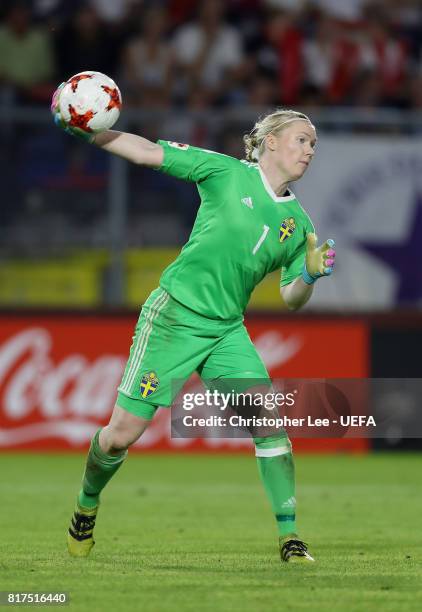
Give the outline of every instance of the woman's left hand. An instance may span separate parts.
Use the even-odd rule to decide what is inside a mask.
[[[302,273],[302,277],[305,283],[309,284],[313,284],[316,280],[322,276],[329,276],[333,271],[336,253],[334,249],[335,243],[334,239],[328,239],[319,247],[317,247],[317,237],[315,233],[307,233],[307,243],[305,261]]]

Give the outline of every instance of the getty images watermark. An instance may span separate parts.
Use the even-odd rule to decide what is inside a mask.
[[[175,383],[179,391],[172,406],[172,438],[212,437],[222,438],[276,435],[285,429],[293,437],[350,437],[422,437],[422,416],[418,406],[422,393],[422,379],[277,379],[270,382],[254,379],[225,379],[223,380],[198,382],[194,388]]]
[[[228,393],[220,392],[215,389],[211,391],[207,389],[204,393],[184,393],[182,397],[183,411],[193,411],[200,407],[209,407],[213,413],[217,409],[226,415],[219,414],[212,414],[206,417],[198,416],[194,414],[186,414],[182,416],[183,426],[189,428],[208,427],[233,428],[272,428],[279,429],[287,426],[290,417],[283,417],[277,416],[276,409],[294,406],[297,390],[285,394],[280,392],[275,393],[249,392],[236,392],[232,390]],[[252,409],[258,411],[261,416],[247,414]]]

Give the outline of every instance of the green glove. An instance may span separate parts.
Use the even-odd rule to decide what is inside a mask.
[[[307,241],[305,261],[302,273],[302,278],[306,284],[313,284],[316,280],[322,276],[329,276],[333,271],[335,261],[335,251],[333,248],[335,244],[334,240],[330,239],[326,240],[320,247],[317,247],[317,236],[313,233],[307,233]]]
[[[53,94],[50,109],[53,115],[54,122],[58,127],[62,129],[67,133],[89,143],[93,143],[95,137],[94,133],[87,132],[79,128],[68,125],[63,118],[60,112],[59,104],[60,94],[65,84],[63,81],[58,87]]]

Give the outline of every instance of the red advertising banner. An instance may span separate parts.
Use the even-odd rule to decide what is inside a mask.
[[[61,450],[80,450],[87,447],[92,436],[99,426],[107,422],[115,402],[117,389],[126,361],[136,319],[130,316],[80,315],[47,315],[30,317],[20,316],[0,318],[0,449]],[[358,378],[368,376],[368,333],[365,323],[356,320],[296,319],[265,317],[252,319],[246,323],[251,336],[272,377],[307,377]],[[251,441],[242,439],[170,439],[169,410],[161,409],[136,446],[149,451],[241,451],[251,446]],[[367,440],[333,440],[296,440],[295,450],[324,451],[346,450],[357,452],[367,449]]]

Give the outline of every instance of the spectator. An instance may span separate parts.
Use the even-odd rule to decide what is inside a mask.
[[[304,55],[305,87],[308,91],[320,92],[320,100],[326,103],[335,104],[343,104],[350,94],[351,88],[358,72],[359,64],[359,55],[357,45],[345,31],[339,23],[327,15],[321,14],[316,24],[314,35],[305,42],[303,50]]]
[[[81,0],[75,0],[72,4],[72,9],[66,0],[31,0],[31,6],[34,19],[38,21],[49,22],[56,19],[62,19],[67,17],[70,15],[76,4],[81,2]]]
[[[382,82],[377,72],[372,70],[367,70],[359,73],[354,83],[353,90],[353,94],[349,101],[352,105],[368,109],[372,108],[372,109],[386,105],[387,101],[383,95]]]
[[[421,74],[412,76],[409,80],[409,105],[412,110],[422,111],[422,70]]]
[[[314,85],[310,84],[304,84],[301,90],[300,95],[300,107],[309,107],[314,108],[324,106],[325,101],[324,97],[325,93],[321,89]]]
[[[225,102],[231,97],[226,93],[236,88],[242,77],[242,62],[243,58],[242,41],[238,32],[227,24],[224,18],[224,6],[222,0],[204,0],[200,5],[197,19],[193,22],[185,25],[176,30],[174,41],[175,57],[181,72],[182,79],[179,94],[184,97],[183,90],[187,88],[189,98],[191,92],[200,86],[206,94],[209,104]]]
[[[183,25],[187,21],[193,17],[195,10],[197,6],[197,0],[168,0],[167,4],[172,25],[177,26]]]
[[[90,0],[90,4],[94,7],[101,20],[110,25],[122,23],[130,9],[142,3],[140,0]]]
[[[186,142],[195,146],[205,148],[214,148],[216,143],[212,141],[210,134],[214,133],[216,128],[212,121],[216,118],[208,113],[208,99],[204,90],[198,88],[192,92],[189,98],[186,102],[186,108],[181,112],[171,113],[164,117],[162,122],[160,128],[169,140],[180,142]]]
[[[120,53],[117,42],[100,18],[95,9],[89,5],[84,5],[75,12],[72,18],[62,29],[56,39],[56,46],[60,75],[62,79],[66,79],[76,73],[86,70],[96,70],[114,77]]]
[[[422,5],[420,0],[401,0],[399,3],[395,0],[389,0],[389,10],[390,22],[400,34],[400,38],[406,42],[406,46],[412,59],[416,60],[422,48]]]
[[[367,0],[310,0],[310,5],[314,6],[328,14],[332,18],[345,22],[359,23],[361,19],[363,7],[367,2]]]
[[[24,103],[45,102],[50,98],[53,87],[54,69],[54,57],[48,33],[42,29],[34,26],[31,20],[31,12],[24,2],[16,2],[6,14],[4,25],[0,26],[0,83],[3,91],[7,90],[20,101]]]
[[[367,12],[365,23],[360,31],[359,50],[359,68],[365,72],[377,73],[380,80],[382,97],[393,103],[400,98],[408,64],[408,55],[406,47],[403,41],[394,39],[390,25],[383,16],[382,7],[373,4]]]
[[[126,103],[151,107],[164,106],[168,105],[171,100],[172,84],[172,66],[171,49],[166,39],[167,28],[167,14],[165,10],[156,6],[148,9],[144,15],[141,34],[132,39],[124,49],[123,58],[123,73],[122,84],[126,94],[125,99]]]
[[[300,11],[304,9],[306,4],[306,0],[263,0],[263,4],[268,8],[278,11],[286,11],[293,12]]]
[[[262,28],[262,23],[264,19],[266,10],[262,0],[227,0],[225,4],[226,10],[226,15],[228,22],[234,26],[242,38],[243,50],[246,54],[253,50],[257,41],[260,37]]]
[[[246,102],[248,105],[267,110],[277,104],[277,96],[274,90],[274,80],[263,74],[257,74],[250,82],[247,89],[247,97]]]
[[[282,104],[287,106],[299,104],[299,94],[302,86],[303,78],[303,67],[302,58],[303,36],[297,25],[294,13],[278,10],[269,12],[266,22],[266,35],[267,41],[275,54],[277,65],[278,91],[276,98]]]

